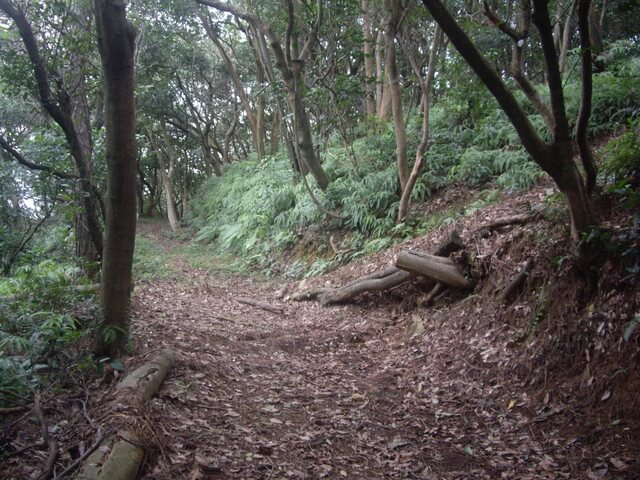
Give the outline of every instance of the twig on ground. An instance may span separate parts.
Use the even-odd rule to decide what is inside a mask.
[[[95,442],[78,458],[70,465],[58,475],[54,476],[54,480],[61,479],[73,471],[80,466],[85,459],[98,448],[104,438],[103,430],[101,426],[98,426],[97,434]]]
[[[41,425],[41,435],[43,439],[43,443],[49,445],[49,454],[45,468],[38,478],[40,480],[48,480],[52,475],[58,455],[57,441],[51,439],[49,435],[48,427],[41,408],[40,395],[36,394],[34,398],[34,410]]]

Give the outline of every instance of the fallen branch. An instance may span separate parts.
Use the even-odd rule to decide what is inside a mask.
[[[499,218],[478,228],[479,231],[486,230],[494,230],[503,227],[513,225],[522,225],[528,223],[537,219],[539,215],[529,213],[527,214],[519,214],[511,216]]]
[[[323,287],[312,289],[306,292],[300,292],[292,295],[292,299],[298,301],[317,299],[324,306],[331,304],[345,302],[363,293],[369,292],[386,291],[396,288],[414,277],[412,273],[393,267],[383,270],[374,272],[370,274],[360,277],[338,288],[329,288]],[[464,246],[460,237],[455,230],[435,251],[435,255],[445,257],[460,249]]]
[[[383,291],[398,286],[407,281],[412,277],[411,273],[398,270],[393,273],[383,278],[375,279],[360,280],[350,285],[345,286],[323,294],[318,296],[319,303],[324,306],[335,303],[339,303],[350,299],[364,292],[370,292]]]
[[[96,439],[92,445],[78,458],[64,470],[59,474],[53,477],[55,480],[63,478],[70,473],[80,466],[100,445],[104,439],[104,434],[101,426],[98,426],[98,430],[97,432]]]
[[[245,297],[241,297],[236,300],[240,303],[252,306],[277,314],[281,314],[285,311],[280,307],[274,306],[268,303],[260,301]]]
[[[533,264],[532,260],[527,260],[524,265],[520,271],[516,276],[509,284],[500,294],[499,298],[503,303],[507,303],[508,299],[518,290],[519,290],[529,274],[529,271]]]
[[[401,269],[411,273],[423,275],[435,281],[455,288],[468,289],[474,287],[462,274],[459,270],[457,264],[448,258],[435,256],[421,252],[409,250],[403,250],[398,256],[396,262],[396,266]]]
[[[299,292],[292,295],[291,299],[295,301],[305,301],[314,300],[320,295],[334,290],[333,288],[325,287],[319,287],[303,292]]]
[[[426,306],[430,306],[433,304],[435,297],[441,293],[445,288],[445,286],[441,283],[436,283],[436,284],[432,289],[427,295],[424,300],[424,305]]]
[[[27,410],[28,408],[24,406],[17,406],[13,407],[8,407],[0,408],[0,414],[4,415],[14,413],[22,412]]]
[[[40,395],[36,394],[34,398],[34,410],[41,426],[41,434],[44,444],[48,445],[49,449],[49,453],[45,467],[42,473],[38,476],[38,480],[47,480],[51,477],[59,453],[56,441],[50,438],[47,424],[42,411],[40,401]]]

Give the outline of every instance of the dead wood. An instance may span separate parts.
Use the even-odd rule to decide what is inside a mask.
[[[291,298],[296,301],[312,300],[317,298],[322,305],[326,305],[343,302],[347,301],[363,293],[390,290],[399,286],[411,279],[414,275],[409,272],[401,270],[395,267],[389,267],[389,268],[360,277],[338,288],[331,288],[321,287],[294,294]],[[458,250],[462,249],[464,245],[457,231],[453,231],[440,245],[434,252],[436,256],[445,257]]]
[[[441,283],[436,283],[436,284],[432,289],[427,295],[424,300],[424,305],[426,306],[430,306],[433,304],[435,297],[441,293],[445,288],[445,286]]]
[[[125,429],[100,441],[99,446],[86,460],[78,478],[90,480],[135,480],[145,457],[144,442],[135,432]],[[159,352],[154,358],[131,373],[116,387],[116,397],[115,401],[130,404],[136,407],[140,407],[158,391],[162,382],[175,361],[175,355],[172,350],[166,349]],[[99,429],[99,438],[102,433]]]
[[[455,262],[445,257],[439,257],[424,253],[408,250],[403,250],[398,256],[396,262],[397,267],[408,272],[423,275],[433,280],[455,288],[468,289],[474,286],[463,276]]]
[[[499,299],[504,303],[508,302],[509,298],[517,291],[521,288],[524,282],[528,276],[531,268],[533,264],[532,260],[527,260],[524,265],[520,271],[516,276],[507,286],[500,294]]]
[[[479,231],[486,230],[494,230],[503,227],[513,225],[522,225],[528,223],[537,219],[538,215],[528,213],[530,214],[519,214],[511,216],[499,218],[493,221],[478,228]]]
[[[291,299],[295,301],[304,301],[315,300],[319,295],[336,290],[328,287],[319,287],[303,292],[298,292],[292,295]]]
[[[377,279],[373,279],[361,280],[355,283],[331,291],[318,296],[318,301],[324,306],[335,303],[343,302],[365,292],[370,292],[383,291],[397,286],[407,281],[412,277],[411,273],[399,270],[385,277]]]
[[[38,476],[38,480],[48,480],[52,475],[59,452],[58,449],[57,442],[50,437],[47,423],[41,408],[40,395],[36,394],[34,398],[34,410],[41,426],[41,434],[43,441],[43,443],[49,447],[49,451],[45,467],[42,473]]]
[[[146,400],[150,399],[158,390],[162,382],[175,361],[175,355],[172,350],[166,349],[159,352],[157,356],[128,375],[116,388],[119,397],[128,397],[134,399],[136,403],[140,405]]]
[[[22,412],[27,410],[27,407],[23,406],[17,406],[13,407],[8,407],[0,408],[0,414],[4,415],[14,413]]]
[[[246,297],[241,297],[236,300],[240,303],[245,304],[259,308],[270,312],[276,314],[281,314],[284,312],[283,308],[275,306],[265,302],[260,301]]]

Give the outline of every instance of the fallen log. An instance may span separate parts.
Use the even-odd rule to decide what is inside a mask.
[[[101,442],[99,447],[86,459],[78,478],[85,480],[135,480],[145,457],[144,442],[136,433],[128,429],[124,429],[114,434],[109,436]],[[157,392],[168,372],[175,362],[175,355],[173,351],[166,349],[159,352],[157,356],[128,375],[116,388],[116,395],[115,402],[139,408]]]
[[[246,297],[241,297],[236,300],[240,303],[252,306],[277,314],[281,314],[284,312],[283,308],[275,306],[265,302],[260,301]]]
[[[403,250],[398,256],[396,262],[396,266],[400,269],[411,273],[423,275],[435,281],[454,288],[467,289],[474,287],[461,273],[456,263],[448,258],[431,255],[426,253],[409,250]]]
[[[372,292],[388,290],[397,286],[407,281],[412,277],[411,273],[399,270],[396,271],[382,278],[361,280],[318,296],[318,299],[321,305],[325,306],[330,304],[343,302],[365,292]]]
[[[336,303],[345,302],[363,293],[389,290],[399,286],[413,278],[414,274],[395,267],[391,267],[384,270],[374,272],[370,274],[360,277],[338,288],[319,287],[305,292],[300,292],[291,296],[293,300],[300,301],[317,299],[324,306]],[[457,231],[453,231],[441,244],[434,252],[436,256],[445,257],[458,250],[462,249],[464,245]]]

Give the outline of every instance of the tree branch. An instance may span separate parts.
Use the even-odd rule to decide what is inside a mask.
[[[13,147],[9,143],[4,137],[0,135],[0,146],[12,157],[20,164],[32,170],[47,172],[48,173],[59,178],[66,179],[77,179],[78,177],[72,174],[71,174],[57,170],[49,166],[37,164],[28,160],[19,152]]]

